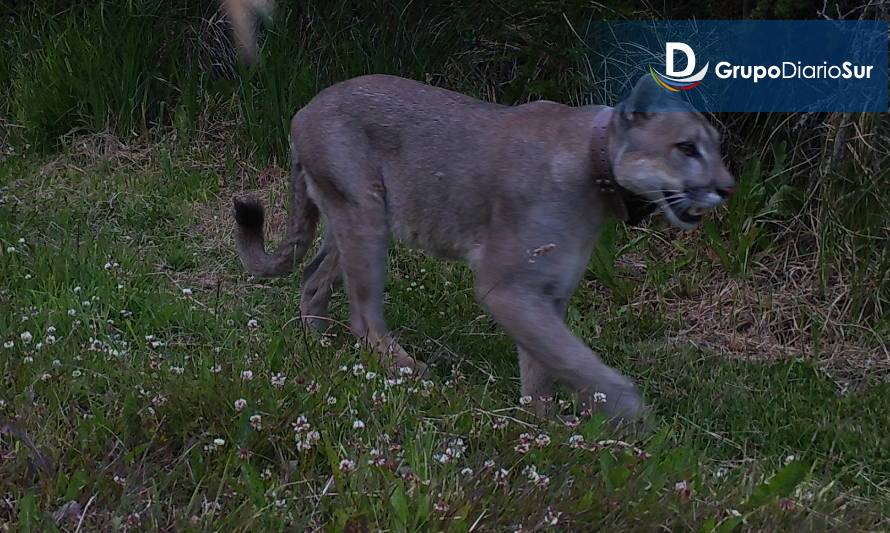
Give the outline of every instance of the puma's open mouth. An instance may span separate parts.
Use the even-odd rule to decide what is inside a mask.
[[[662,206],[665,211],[669,211],[668,216],[673,215],[673,217],[683,225],[688,226],[694,226],[700,223],[704,215],[707,213],[708,209],[703,207],[691,205],[691,201],[685,194],[681,195],[674,193],[662,192]]]

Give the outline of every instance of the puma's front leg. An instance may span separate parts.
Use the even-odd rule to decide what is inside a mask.
[[[559,315],[552,301],[542,296],[530,288],[514,285],[508,286],[502,285],[481,292],[480,300],[502,326],[517,342],[531,359],[552,375],[572,388],[593,407],[601,410],[611,417],[629,420],[637,418],[644,412],[643,402],[632,381],[602,362],[598,356],[580,340],[574,336]]]
[[[527,352],[520,346],[518,349],[521,384],[521,396],[531,398],[530,408],[540,417],[548,416],[552,412],[553,390],[554,380],[545,367],[540,364]]]

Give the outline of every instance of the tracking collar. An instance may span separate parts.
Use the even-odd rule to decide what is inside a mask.
[[[611,107],[603,107],[595,116],[593,120],[594,137],[593,142],[593,179],[607,208],[613,216],[632,225],[636,225],[644,218],[653,212],[656,208],[653,203],[621,186],[617,182],[612,171],[608,148],[608,128],[615,109]]]

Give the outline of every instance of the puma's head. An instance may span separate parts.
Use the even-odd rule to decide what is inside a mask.
[[[629,97],[616,106],[609,128],[609,153],[616,182],[621,186],[657,205],[671,223],[680,228],[689,229],[696,227],[705,212],[723,203],[731,193],[734,181],[721,160],[719,135],[715,128],[688,104],[661,87],[647,75],[639,80]]]

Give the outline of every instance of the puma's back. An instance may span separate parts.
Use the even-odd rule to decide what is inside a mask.
[[[599,108],[573,108],[550,102],[536,102],[514,107],[483,102],[464,95],[397,77],[378,75],[355,78],[324,90],[296,115],[292,124],[294,148],[304,169],[318,187],[332,186],[347,202],[349,194],[378,194],[385,197],[388,221],[396,238],[448,256],[465,257],[487,228],[496,209],[514,210],[518,217],[539,202],[555,200],[558,195],[593,189],[589,179],[592,117]],[[355,183],[361,177],[346,170],[353,165],[374,169],[370,182]],[[338,183],[349,179],[349,186]]]

